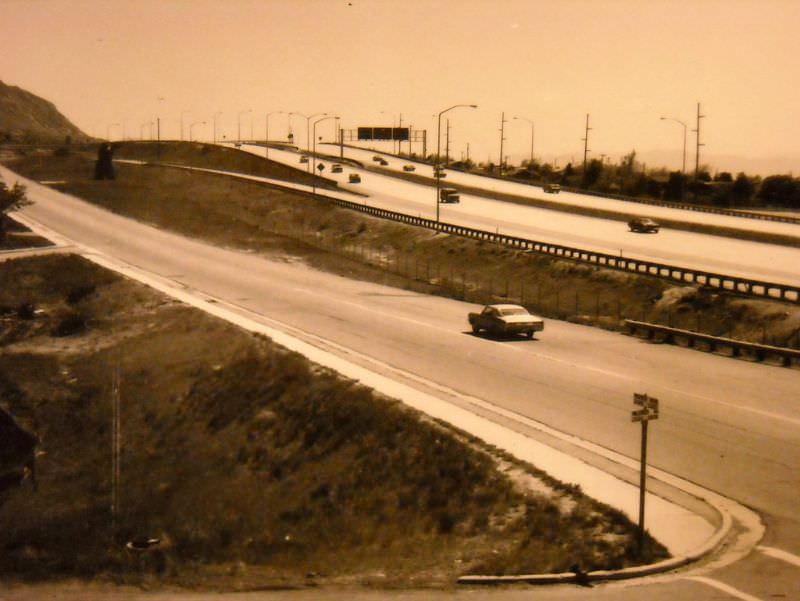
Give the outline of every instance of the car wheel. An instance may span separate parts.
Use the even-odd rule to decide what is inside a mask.
[[[534,335],[534,331],[533,330],[529,330],[526,334],[527,338],[529,339],[533,339]]]
[[[477,324],[472,324],[472,331],[474,334],[478,334],[480,331],[480,329]]]

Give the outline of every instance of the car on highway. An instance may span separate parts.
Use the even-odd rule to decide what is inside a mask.
[[[348,182],[351,183],[361,183],[361,179],[359,174],[357,173],[350,173],[348,178]]]
[[[458,192],[455,188],[441,188],[440,191],[439,203],[451,203],[456,204],[460,202],[460,196]]]
[[[482,330],[494,335],[501,336],[524,334],[529,338],[533,338],[535,333],[544,329],[544,320],[540,317],[529,313],[527,309],[519,305],[511,304],[491,304],[486,306],[479,312],[470,312],[467,317],[473,333],[477,334]]]
[[[403,171],[406,172],[412,172],[416,169],[414,165],[407,164],[403,166]]]
[[[301,155],[299,161],[301,163],[308,163],[309,161],[309,157],[306,155]]]
[[[446,174],[443,168],[436,168],[435,166],[434,171],[434,177],[439,178],[445,178]]]
[[[643,217],[638,217],[631,219],[628,223],[628,227],[631,232],[642,233],[657,233],[660,228],[660,224],[651,218]]]
[[[343,169],[341,164],[333,164],[331,167],[331,173],[342,173]]]
[[[554,193],[556,194],[560,192],[561,188],[559,184],[551,183],[546,183],[543,187],[543,191],[546,193]]]
[[[381,166],[387,166],[388,164],[388,162],[384,159],[382,158],[378,161]]]
[[[372,160],[375,162],[379,162],[383,160],[383,158],[379,155],[373,155]]]

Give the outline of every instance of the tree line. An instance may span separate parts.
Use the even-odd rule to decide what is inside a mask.
[[[569,163],[562,169],[557,169],[550,163],[526,160],[519,166],[504,166],[502,172],[496,163],[475,163],[470,160],[455,161],[448,164],[452,168],[539,183],[558,183],[563,186],[606,194],[618,194],[623,196],[724,207],[762,207],[800,209],[800,179],[791,175],[749,176],[742,172],[735,175],[727,171],[717,172],[712,176],[708,166],[701,166],[697,173],[684,173],[663,168],[649,169],[636,159],[636,151],[631,151],[614,164],[600,158],[587,161],[586,166]]]

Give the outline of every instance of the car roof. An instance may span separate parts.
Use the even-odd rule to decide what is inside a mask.
[[[486,305],[488,306],[499,309],[508,309],[513,308],[526,309],[520,305],[514,304],[489,304],[491,305]]]

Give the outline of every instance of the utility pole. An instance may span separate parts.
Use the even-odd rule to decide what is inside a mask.
[[[589,151],[588,146],[588,142],[589,132],[591,128],[589,126],[589,114],[587,114],[586,117],[585,132],[585,136],[582,140],[584,141],[584,152],[583,167],[584,175],[586,172],[587,160],[587,156]]]
[[[700,154],[700,147],[704,145],[700,141],[700,119],[705,117],[705,115],[701,115],[700,107],[700,103],[698,101],[697,106],[696,129],[692,130],[696,133],[696,159],[695,176],[695,180],[697,180],[699,174]]]
[[[401,149],[401,138],[398,137],[397,142],[397,147],[396,151],[395,151],[397,155],[400,155]],[[400,113],[399,116],[398,126],[398,130],[402,129],[402,124],[403,120],[402,117],[402,113]],[[399,135],[399,131],[398,131],[398,135]]]
[[[504,126],[507,121],[505,120],[504,115],[504,111],[501,115],[500,141],[500,154],[499,171],[499,175],[502,176],[503,172],[503,144],[505,139],[504,134]]]
[[[470,146],[469,142],[467,142],[466,147],[466,162],[469,163],[470,157],[470,153],[469,155],[470,150]]]

